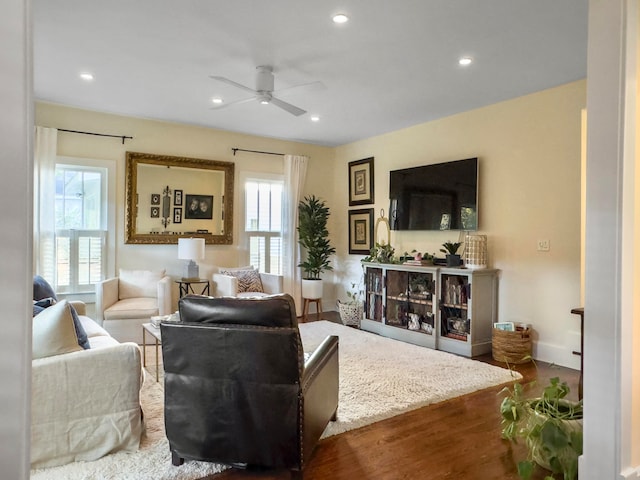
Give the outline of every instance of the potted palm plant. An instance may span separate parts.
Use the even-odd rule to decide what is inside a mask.
[[[442,244],[442,249],[441,247],[440,251],[446,254],[447,267],[453,267],[461,265],[461,257],[457,253],[458,250],[462,243],[460,242],[446,242]]]
[[[511,388],[507,387],[502,391],[505,395],[500,407],[502,422],[502,437],[516,443],[519,438],[524,439],[528,450],[528,458],[518,463],[518,474],[524,480],[530,479],[537,464],[553,473],[544,480],[553,480],[556,474],[563,475],[557,479],[576,480],[578,473],[578,458],[582,453],[583,434],[582,429],[582,401],[574,402],[565,399],[570,390],[566,382],[560,382],[559,377],[553,377],[544,389],[542,395],[530,398],[525,395],[523,386],[516,382]]]
[[[299,213],[298,240],[304,251],[304,259],[298,266],[303,269],[302,292],[303,298],[314,299],[322,298],[322,281],[320,277],[322,273],[333,269],[330,263],[330,258],[336,251],[331,245],[327,228],[327,223],[330,213],[325,201],[312,195],[306,197],[299,202],[298,209]]]

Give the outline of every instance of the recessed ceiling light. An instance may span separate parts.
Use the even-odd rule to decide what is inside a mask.
[[[86,81],[90,81],[94,79],[94,78],[93,74],[86,72],[82,72],[84,73],[80,73],[80,78]]]
[[[341,24],[348,22],[349,19],[347,15],[341,13],[333,16],[332,19],[334,23]]]
[[[314,122],[318,122],[320,119],[321,118],[317,115],[314,115],[310,117],[310,120]]]
[[[211,99],[214,104],[222,104],[223,102],[222,98],[218,97],[215,97]]]
[[[463,66],[467,66],[471,64],[473,62],[472,58],[468,57],[463,57],[459,59],[459,65]]]

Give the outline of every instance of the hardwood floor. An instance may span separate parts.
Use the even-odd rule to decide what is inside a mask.
[[[498,410],[502,397],[498,394],[504,386],[498,386],[425,407],[355,430],[321,440],[304,472],[304,480],[386,480],[417,479],[440,480],[450,479],[501,480],[518,479],[516,463],[527,455],[523,444],[513,445],[500,438],[500,416]],[[523,375],[523,384],[537,378],[535,390],[539,390],[550,377],[558,376],[569,384],[572,398],[577,399],[579,372],[568,368],[552,366],[538,362],[536,367],[531,363],[513,366]],[[290,478],[285,470],[249,471],[231,469],[205,479],[216,480],[282,480]],[[339,322],[336,312],[325,312],[321,318]],[[475,359],[500,366],[506,365],[493,361],[489,354]],[[532,480],[543,480],[545,472],[538,468]],[[309,321],[316,320],[316,315],[311,313]]]

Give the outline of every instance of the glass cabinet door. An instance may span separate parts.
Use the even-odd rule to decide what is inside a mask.
[[[434,335],[435,327],[434,305],[433,301],[435,284],[433,274],[429,273],[388,270],[387,275],[387,287],[386,324],[392,326],[420,332],[429,335]]]
[[[471,284],[468,276],[463,275],[443,274],[441,278],[441,287],[440,320],[441,336],[466,342],[471,332],[471,319],[469,315],[469,297]]]
[[[383,314],[383,288],[384,284],[383,279],[383,272],[381,268],[367,267],[365,275],[365,315],[367,319],[379,322],[382,322]]]

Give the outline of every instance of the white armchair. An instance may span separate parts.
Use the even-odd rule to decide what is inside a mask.
[[[255,297],[283,293],[283,276],[274,274],[265,273],[261,273],[250,266],[239,268],[219,268],[217,272],[212,274],[212,295],[216,297],[228,296],[235,297]]]
[[[121,342],[131,342],[142,343],[142,323],[149,322],[152,316],[172,314],[171,278],[165,275],[165,270],[150,271],[146,270],[126,270],[120,269],[119,276],[105,280],[96,285],[96,312],[97,322],[101,325],[115,338]]]

